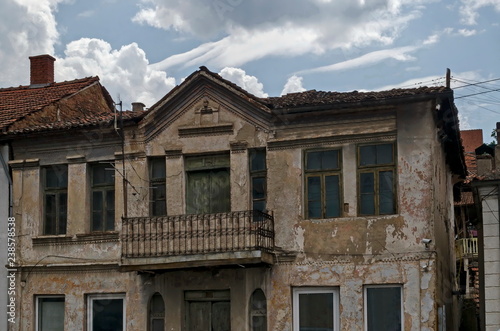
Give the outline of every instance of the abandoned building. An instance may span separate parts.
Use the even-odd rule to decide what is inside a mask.
[[[71,98],[61,97],[42,110],[25,115],[25,119],[8,127],[0,138],[12,147],[10,163],[13,187],[13,210],[17,231],[17,322],[9,324],[11,330],[103,330],[112,325],[113,330],[256,330],[454,330],[458,322],[454,246],[454,184],[466,177],[465,166],[452,90],[446,87],[427,87],[376,92],[322,92],[313,90],[276,97],[258,98],[202,66],[146,111],[141,103],[134,104],[134,111],[114,112],[103,88],[84,89]],[[18,94],[20,101],[31,90],[27,87]],[[39,90],[55,88],[61,83],[50,83]]]

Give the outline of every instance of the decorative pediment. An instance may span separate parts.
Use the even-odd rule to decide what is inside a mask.
[[[185,125],[178,128],[179,137],[203,136],[233,134],[233,123],[225,122],[220,122],[220,115],[221,105],[205,96],[199,102],[194,105],[190,111],[194,113],[192,125]]]

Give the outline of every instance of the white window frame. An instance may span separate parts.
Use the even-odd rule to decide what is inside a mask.
[[[322,294],[326,293],[328,294],[332,294],[333,298],[333,312],[332,310],[334,330],[339,331],[340,329],[340,321],[339,317],[340,313],[339,304],[339,287],[294,287],[293,290],[293,331],[300,331],[299,324],[299,294]]]
[[[401,325],[401,330],[404,330],[404,311],[403,309],[404,305],[403,298],[404,300],[403,291],[403,285],[399,284],[378,284],[374,285],[365,285],[363,290],[364,294],[364,331],[368,331],[368,305],[367,307],[368,301],[368,295],[367,290],[370,288],[399,288],[400,290],[400,303]]]
[[[65,296],[63,295],[35,295],[35,331],[39,331],[41,326],[39,324],[39,317],[40,299],[51,298],[53,299],[58,298],[62,298],[64,301],[64,308],[63,315],[65,320]]]
[[[123,327],[122,331],[126,331],[126,305],[125,307],[126,299],[126,294],[115,294],[102,293],[98,294],[91,294],[87,295],[87,330],[92,331],[93,311],[93,300],[114,299],[121,299],[123,304],[122,308],[123,310],[123,321],[122,323]]]

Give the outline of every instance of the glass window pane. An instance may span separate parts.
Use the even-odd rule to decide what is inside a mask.
[[[123,299],[93,299],[92,302],[92,331],[119,331],[123,330]]]
[[[266,210],[266,202],[263,200],[255,200],[257,201],[253,201],[252,207],[254,211],[255,210],[263,212]]]
[[[366,297],[368,331],[389,330],[402,330],[401,303],[401,287],[373,287],[373,288],[366,288],[367,298]]]
[[[52,165],[52,166],[45,168],[45,188],[63,188],[67,187],[67,180],[68,174],[67,165]]]
[[[331,151],[326,151],[322,152],[322,168],[323,170],[328,169],[337,169],[339,168],[338,155],[339,154],[338,150],[329,150]]]
[[[267,331],[267,320],[266,316],[252,316],[252,331]]]
[[[166,178],[166,169],[165,158],[154,158],[152,159],[151,160],[151,179],[161,179]]]
[[[46,194],[45,197],[45,217],[44,230],[44,234],[55,234],[56,228],[55,230],[56,218],[56,195],[54,194]]]
[[[256,150],[252,150],[250,154],[250,167],[251,171],[261,171],[266,170],[266,153],[265,149],[258,149]]]
[[[38,298],[38,331],[64,331],[64,305],[65,299],[62,297],[52,298]]]
[[[371,215],[375,214],[375,204],[374,197],[375,199],[374,186],[374,173],[360,173],[360,213],[363,215]]]
[[[60,193],[59,196],[59,204],[58,209],[59,207],[58,214],[59,212],[58,225],[58,233],[56,234],[64,234],[66,233],[67,213],[67,194],[65,193]]]
[[[393,184],[393,171],[383,171],[379,173],[379,206],[380,214],[393,214],[395,211],[394,205]]]
[[[389,164],[393,163],[393,144],[382,144],[380,145],[376,145],[377,147],[377,164]]]
[[[303,294],[299,294],[299,325],[300,331],[322,330],[323,331],[333,331],[334,316],[333,315],[333,295],[330,293],[305,293]]]
[[[369,145],[367,146],[360,146],[359,150],[360,164],[361,166],[372,165],[376,164],[376,156],[377,158],[376,149],[376,145]]]
[[[209,193],[210,205],[211,207],[209,212],[211,213],[226,212],[230,211],[230,196],[229,175],[229,171],[225,169],[221,170],[215,170],[210,172],[210,189]]]
[[[102,211],[103,209],[103,192],[101,191],[96,191],[92,192],[92,210],[95,211]]]
[[[92,166],[92,181],[93,185],[99,185],[108,184],[110,185],[114,184],[114,169],[112,165],[113,164],[97,164]]]
[[[153,319],[152,324],[152,331],[164,331],[164,320],[162,319]]]
[[[262,177],[253,177],[252,180],[252,198],[255,199],[261,199],[265,198],[265,184],[266,178]]]
[[[322,218],[321,201],[321,177],[317,176],[311,177],[307,177],[307,187],[308,193],[307,191],[308,203],[308,218]]]
[[[325,191],[326,217],[340,217],[340,195],[339,180],[339,176],[335,175],[336,176],[325,176]]]
[[[152,215],[154,216],[158,216],[165,215],[166,213],[166,185],[163,183],[155,183],[151,190],[152,194]]]
[[[321,152],[317,151],[319,152],[308,152],[306,155],[306,169],[309,170],[320,170],[322,162],[321,161]]]

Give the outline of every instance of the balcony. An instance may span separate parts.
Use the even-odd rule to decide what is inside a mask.
[[[464,238],[460,239],[455,240],[456,259],[469,258],[477,258],[478,256],[478,243],[477,238]]]
[[[267,264],[273,264],[272,251],[274,247],[274,221],[273,216],[257,211],[241,211],[233,212],[212,214],[125,218],[122,221],[122,255],[121,270],[149,270],[172,269],[227,265]]]

